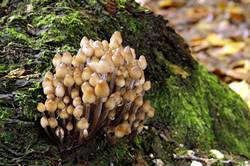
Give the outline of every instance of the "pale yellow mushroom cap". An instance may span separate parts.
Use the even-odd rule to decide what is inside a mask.
[[[116,86],[120,87],[124,87],[125,85],[125,78],[124,80],[123,76],[118,76],[117,78],[116,76],[115,82]]]
[[[81,118],[77,123],[77,128],[82,130],[83,129],[87,129],[89,126],[89,124],[86,118]]]
[[[56,78],[63,78],[67,73],[67,66],[65,64],[61,63],[57,65],[56,68],[56,75],[55,73]]]
[[[81,78],[82,73],[80,69],[79,68],[75,68],[75,70],[73,74],[73,77],[76,85],[80,85],[83,83],[82,76]]]
[[[48,70],[45,74],[44,78],[46,79],[53,80],[53,73],[49,71]]]
[[[73,129],[73,124],[70,122],[68,122],[66,126],[66,128],[69,132],[70,131]]]
[[[77,88],[73,88],[71,91],[71,98],[74,99],[74,98],[79,96],[79,89]]]
[[[46,128],[49,124],[49,123],[48,119],[44,116],[40,119],[40,123],[43,128]]]
[[[63,97],[65,94],[65,89],[63,85],[62,84],[58,84],[56,87],[55,91],[55,95],[58,97]]]
[[[63,110],[59,112],[59,117],[62,119],[66,119],[70,116],[69,115],[66,110],[67,109],[63,109]]]
[[[103,80],[100,80],[96,86],[95,87],[95,94],[99,97],[107,97],[109,95],[110,91],[109,86],[107,82]]]
[[[47,94],[46,98],[49,99],[55,99],[55,94],[53,93],[49,94]]]
[[[65,104],[69,104],[70,100],[69,96],[64,96],[63,101]]]
[[[107,110],[111,110],[115,108],[116,104],[116,103],[115,99],[110,97],[105,103],[105,107]]]
[[[135,100],[136,96],[136,94],[134,90],[128,90],[128,92],[127,90],[123,96],[125,100],[130,101],[130,102]]]
[[[147,112],[147,116],[150,118],[154,117],[155,111],[155,110],[152,106],[151,109]]]
[[[48,123],[49,121],[49,126],[52,128],[54,128],[58,126],[58,123],[56,119],[52,117],[53,118],[49,118]]]
[[[88,43],[87,43],[83,45],[82,50],[82,51],[84,54],[85,55],[88,57],[91,57],[93,55],[94,51],[94,50],[90,44]]]
[[[44,78],[44,80],[42,82],[42,87],[44,88],[48,86],[53,86],[53,81],[48,78]]]
[[[52,112],[56,111],[57,107],[57,102],[55,100],[47,99],[45,102],[45,106],[47,111]]]
[[[87,43],[89,42],[87,37],[85,36],[81,39],[80,43],[80,47],[82,47]]]
[[[96,73],[92,73],[89,80],[90,85],[95,86],[96,86],[100,79],[98,75]]]
[[[46,109],[45,105],[42,103],[38,103],[37,108],[38,111],[40,112],[44,112]]]
[[[125,62],[123,56],[122,57],[120,49],[116,49],[113,55],[112,56],[112,60],[115,66],[122,66],[124,63]]]
[[[82,65],[86,62],[87,58],[87,56],[83,53],[82,49],[79,49],[77,55],[75,57],[75,61],[76,59],[77,63]]]
[[[73,112],[75,108],[71,105],[69,105],[66,110],[68,114],[73,114]]]
[[[150,81],[146,81],[143,85],[143,89],[146,91],[148,91],[151,87],[151,82]]]
[[[143,97],[142,96],[138,96],[137,98],[136,96],[135,102],[136,106],[142,106],[143,104]]]
[[[144,126],[145,125],[141,124],[137,127],[137,131],[138,133],[142,132],[142,131],[144,127]]]
[[[81,76],[82,76],[83,81],[85,81],[89,80],[92,73],[92,71],[89,67],[85,67],[83,71]]]
[[[94,55],[99,58],[104,54],[104,52],[101,42],[100,41],[96,41],[96,42],[94,42],[95,47],[94,48]],[[101,43],[95,44],[98,42],[99,42]]]
[[[112,65],[111,67],[112,63],[111,65],[107,60],[100,60],[98,63],[96,70],[97,73],[104,74],[111,72],[112,72]]]
[[[79,106],[76,106],[73,112],[74,117],[79,120],[83,114],[83,106],[81,105],[77,105]]]
[[[55,90],[53,86],[49,85],[45,87],[44,88],[43,90],[44,94],[48,95],[49,94],[54,93],[54,89]]]
[[[120,46],[118,41],[115,39],[114,39],[110,41],[109,45],[110,49],[115,49],[120,47],[118,46]]]
[[[120,138],[124,137],[125,136],[125,132],[121,126],[117,126],[116,128],[115,126],[115,137]]]
[[[148,100],[144,102],[142,108],[144,112],[147,112],[152,108],[149,101]]]
[[[129,46],[126,46],[123,51],[123,53],[122,51],[125,61],[126,59],[127,64],[131,63],[135,60],[132,54],[131,50]]]
[[[117,41],[120,46],[122,42],[122,37],[121,32],[117,31],[115,31],[112,35],[110,39],[110,42],[114,40],[118,40]]]
[[[65,103],[64,102],[60,100],[59,102],[58,100],[58,107],[57,105],[58,109],[64,109],[65,107]]]
[[[75,97],[73,100],[73,104],[75,107],[79,105],[81,105],[82,101],[80,97]]]
[[[104,49],[106,52],[109,48],[109,44],[107,40],[103,40],[102,43]]]
[[[56,54],[53,59],[52,62],[55,68],[58,64],[60,64],[62,60],[62,58],[60,54]]]
[[[138,60],[139,64],[143,71],[144,70],[145,70],[147,66],[147,62],[145,56],[141,55]]]
[[[63,82],[66,87],[72,87],[74,85],[74,81],[73,77],[69,74],[66,74],[64,80],[64,82]]]
[[[94,103],[96,100],[96,95],[95,97],[94,91],[92,87],[91,87],[84,89],[82,99],[84,103]]]
[[[70,63],[71,65],[72,60],[72,56],[67,50],[65,53],[64,51],[62,58],[62,62],[69,65]]]
[[[133,79],[139,79],[142,75],[142,71],[138,65],[131,65],[133,66],[129,66],[128,69],[129,76]]]

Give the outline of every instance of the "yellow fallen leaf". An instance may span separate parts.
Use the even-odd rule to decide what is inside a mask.
[[[174,7],[180,7],[184,5],[185,3],[183,1],[179,1],[167,0],[163,0],[158,3],[161,8]]]
[[[23,68],[18,68],[16,69],[11,71],[5,76],[3,77],[6,78],[19,78],[23,73],[24,75],[25,69]]]
[[[238,82],[236,82],[236,81],[229,84],[229,87],[237,93],[244,99],[242,100],[245,100],[248,105],[249,109],[250,107],[250,86],[247,82],[243,80],[244,81]]]
[[[231,55],[237,53],[242,49],[244,48],[245,44],[242,42],[231,42],[227,44],[228,45],[223,46],[223,48],[218,52],[220,56]]]

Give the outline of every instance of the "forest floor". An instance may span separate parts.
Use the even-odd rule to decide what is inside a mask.
[[[225,82],[245,100],[250,108],[250,0],[191,0],[187,1],[183,0],[136,0],[142,5],[152,10],[155,14],[160,15],[169,20],[168,24],[174,27],[179,34],[187,41],[191,48],[193,57],[206,67],[211,72],[212,72]]]

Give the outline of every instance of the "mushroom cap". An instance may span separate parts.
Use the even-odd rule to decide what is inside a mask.
[[[107,82],[103,80],[100,80],[95,87],[95,94],[99,97],[107,97],[109,95],[110,91],[109,86]]]
[[[87,66],[88,67],[85,67],[83,71],[81,77],[82,75],[82,80],[85,81],[89,80],[92,73],[93,73],[91,69]]]
[[[74,85],[74,81],[73,77],[69,74],[66,74],[64,78],[64,82],[63,82],[66,87],[72,87]]]
[[[59,117],[62,119],[66,119],[70,116],[69,115],[66,110],[67,109],[63,109],[63,110],[59,112]]]
[[[65,89],[63,85],[62,84],[58,84],[56,87],[55,91],[55,95],[58,97],[63,97],[65,94]]]
[[[54,93],[54,89],[55,90],[53,86],[49,85],[49,86],[44,87],[43,91],[45,95],[46,93],[46,95]]]
[[[69,105],[66,110],[68,114],[73,114],[73,112],[75,108],[71,105]]]
[[[121,45],[122,41],[122,37],[121,32],[117,31],[115,31],[112,35],[110,39],[110,43],[112,40],[117,40],[118,44]]]
[[[73,112],[74,117],[79,120],[83,114],[83,106],[81,105],[77,105],[79,106],[76,106]]]
[[[74,99],[74,98],[79,96],[79,89],[77,88],[73,88],[71,91],[71,98]]]
[[[75,60],[78,62],[76,63],[83,64],[86,62],[87,58],[87,56],[83,53],[82,49],[79,49],[77,55],[75,56]]]
[[[54,66],[55,67],[62,62],[62,58],[60,54],[57,53],[54,57],[52,61],[52,62]]]
[[[43,128],[46,128],[49,124],[48,118],[44,116],[40,119],[40,123]]]
[[[115,108],[116,104],[116,100],[114,98],[110,97],[105,103],[105,107],[107,110],[111,110]]]
[[[56,75],[55,73],[56,78],[63,78],[67,73],[67,66],[63,63],[61,63],[57,65],[56,68]]]
[[[77,123],[77,128],[83,130],[83,129],[87,129],[89,126],[88,120],[85,118],[81,118]]]
[[[89,81],[90,85],[95,86],[96,86],[100,79],[97,73],[92,73],[89,79]]]
[[[64,109],[65,107],[65,103],[64,102],[60,100],[60,102],[59,100],[57,105],[58,109]]]
[[[82,99],[84,103],[94,103],[96,101],[96,97],[94,93],[94,91],[92,87],[87,87],[89,88],[86,88],[83,90],[83,94]]]
[[[151,89],[151,82],[150,81],[146,81],[143,85],[143,89],[146,91],[149,91],[147,90]]]
[[[79,97],[75,97],[73,100],[73,104],[75,107],[79,105],[81,105],[82,101],[80,97],[78,96]]]
[[[70,102],[70,97],[69,96],[65,96],[63,97],[63,101],[65,104],[69,104]]]
[[[128,70],[129,76],[133,79],[137,79],[141,78],[142,74],[142,70],[141,69],[138,65],[135,64],[130,66],[129,65]]]
[[[123,57],[119,48],[118,49],[117,48],[112,56],[112,60],[115,66],[122,66],[124,63],[125,62]]]
[[[66,128],[69,132],[70,131],[73,129],[73,124],[70,122],[68,122],[66,126]]]
[[[71,65],[72,59],[72,55],[67,51],[65,52],[64,52],[61,60],[62,62],[69,65],[70,63]]]
[[[138,60],[139,64],[143,71],[144,70],[145,70],[147,66],[147,62],[145,56],[141,55]]]
[[[57,102],[56,101],[51,99],[47,99],[45,102],[45,106],[47,111],[52,112],[56,111],[57,107]]]
[[[42,103],[38,103],[37,108],[38,111],[40,112],[44,112],[46,109],[45,105]]]
[[[48,123],[49,121],[49,126],[52,128],[54,128],[58,126],[58,123],[56,119],[52,117],[50,119],[49,117]]]

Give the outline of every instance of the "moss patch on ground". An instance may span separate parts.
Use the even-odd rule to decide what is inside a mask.
[[[0,161],[6,164],[14,164],[19,163],[31,165],[49,165],[61,162],[59,153],[56,148],[47,138],[39,126],[38,117],[42,116],[36,110],[36,103],[44,99],[40,83],[42,77],[46,71],[52,68],[51,59],[55,53],[67,50],[74,54],[79,47],[80,39],[84,36],[94,39],[109,39],[112,33],[117,30],[121,31],[124,39],[124,45],[129,45],[135,49],[138,55],[144,54],[150,64],[145,75],[153,81],[153,90],[148,95],[157,110],[156,118],[149,124],[156,126],[168,126],[172,134],[175,144],[182,143],[189,148],[197,148],[208,150],[214,147],[250,157],[250,140],[250,116],[246,105],[235,93],[200,66],[192,59],[188,47],[181,37],[170,28],[162,18],[146,11],[131,1],[118,1],[112,14],[107,10],[106,1],[99,2],[95,1],[70,1],[62,2],[34,0],[30,1],[8,1],[8,5],[0,6],[0,49],[0,132],[0,146],[10,149],[10,151],[1,150]],[[160,157],[165,156],[164,161],[171,160],[171,154],[176,145],[171,142],[165,143],[156,134],[145,131],[142,136],[138,136],[134,141],[128,143],[124,142],[110,148],[104,142],[99,147],[97,153],[98,157],[92,162],[105,164],[111,162],[120,163],[128,159],[129,163],[136,162],[134,157],[137,153],[145,157],[149,161],[146,156],[152,151]],[[20,76],[6,77],[9,72],[20,67],[26,71]],[[27,11],[27,5],[32,5],[33,10]],[[160,147],[158,151],[155,147]]]

